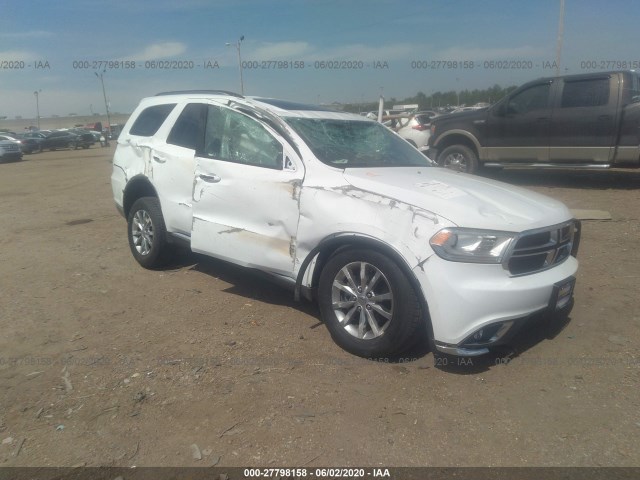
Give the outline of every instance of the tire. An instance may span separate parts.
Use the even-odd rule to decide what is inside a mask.
[[[127,226],[129,246],[134,257],[141,266],[148,269],[157,269],[166,264],[170,256],[170,246],[167,241],[167,234],[159,200],[154,197],[142,197],[135,201],[129,212]]]
[[[457,171],[467,173],[475,173],[478,169],[478,160],[476,154],[469,148],[463,145],[452,145],[443,150],[438,157],[438,163],[442,166]]]
[[[381,253],[374,250],[349,249],[340,252],[329,259],[321,272],[318,294],[319,306],[322,318],[335,342],[348,352],[362,357],[378,358],[396,355],[413,346],[422,320],[422,311],[417,296],[407,278],[397,264]],[[362,282],[362,268],[364,264],[364,282]],[[351,281],[346,274],[346,270],[351,275]]]

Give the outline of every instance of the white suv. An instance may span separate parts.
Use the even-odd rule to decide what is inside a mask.
[[[119,136],[111,180],[116,205],[128,221],[128,238],[133,256],[145,268],[157,268],[170,257],[174,242],[186,242],[192,250],[262,271],[290,284],[299,299],[301,295],[318,301],[322,317],[334,340],[345,349],[360,356],[375,357],[400,354],[426,331],[434,351],[463,355],[479,355],[504,342],[536,313],[567,314],[573,303],[579,224],[561,202],[504,184],[439,168],[408,143],[373,120],[312,106],[264,98],[248,98],[222,91],[167,92],[141,101]]]

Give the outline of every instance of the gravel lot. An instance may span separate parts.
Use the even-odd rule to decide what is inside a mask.
[[[494,172],[491,177],[519,184],[564,201],[570,208],[606,210],[612,221],[584,221],[575,307],[568,324],[555,329],[530,331],[516,345],[508,363],[497,357],[454,365],[434,365],[434,355],[423,349],[396,363],[373,362],[351,356],[334,345],[313,304],[294,302],[290,293],[234,266],[185,252],[165,271],[145,271],[134,262],[127,245],[125,220],[115,211],[110,188],[112,149],[92,148],[88,150],[48,152],[25,156],[24,161],[0,165],[1,237],[0,340],[0,466],[317,466],[640,466],[640,356],[639,239],[640,171],[571,172]]]

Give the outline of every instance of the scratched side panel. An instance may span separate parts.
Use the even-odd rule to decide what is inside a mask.
[[[299,202],[303,171],[284,171],[197,157],[196,174],[193,186],[193,220],[191,246],[194,251],[207,254],[243,265],[292,277],[298,222]],[[213,183],[205,180],[202,176],[215,176],[220,179]]]
[[[355,233],[373,237],[387,244],[403,257],[409,267],[413,268],[425,262],[433,253],[428,243],[429,238],[437,231],[445,226],[442,219],[428,211],[420,209],[388,197],[364,191],[350,185],[341,184],[332,187],[318,186],[306,186],[302,188],[300,207],[301,212],[297,238],[296,265],[296,273],[306,257],[319,242],[329,235],[342,232]],[[310,276],[306,274],[307,287]]]

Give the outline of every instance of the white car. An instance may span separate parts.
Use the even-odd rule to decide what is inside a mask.
[[[425,113],[412,115],[400,128],[396,130],[398,134],[419,150],[425,154],[429,148],[428,141],[431,134],[430,130],[431,118],[435,115],[430,115]]]
[[[0,162],[13,161],[21,160],[23,156],[21,145],[20,141],[10,136],[4,135],[0,135]]]
[[[218,90],[164,93],[140,101],[118,139],[111,179],[115,204],[127,219],[127,233],[132,254],[143,267],[158,268],[171,256],[173,244],[181,241],[192,250],[258,270],[291,285],[296,295],[316,299],[326,326],[337,343],[350,352],[366,357],[395,356],[411,346],[426,331],[434,352],[477,356],[504,342],[536,314],[566,315],[573,304],[579,224],[562,203],[520,188],[439,168],[400,137],[376,122],[359,116],[274,99],[248,98]]]

